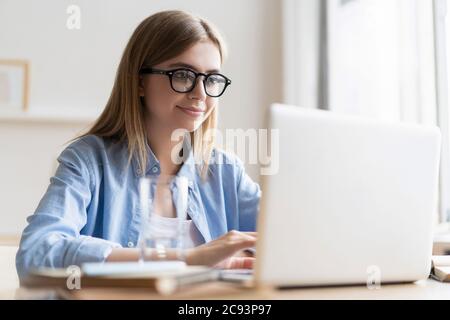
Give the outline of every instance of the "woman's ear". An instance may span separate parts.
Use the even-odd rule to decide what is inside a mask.
[[[142,76],[139,76],[139,95],[140,97],[144,97],[144,91],[145,93],[144,86],[144,80]]]

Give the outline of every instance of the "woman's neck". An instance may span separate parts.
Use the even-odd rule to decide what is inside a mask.
[[[182,164],[176,164],[172,159],[172,151],[178,153],[181,149],[182,144],[180,142],[182,141],[172,141],[172,130],[147,121],[147,131],[148,143],[151,149],[158,160],[160,164],[160,169],[162,174],[171,175],[175,175],[179,170]]]

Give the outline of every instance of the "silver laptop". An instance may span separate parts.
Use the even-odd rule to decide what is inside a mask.
[[[262,177],[262,199],[257,228],[258,232],[257,255],[254,278],[257,284],[280,286],[340,285],[415,281],[429,276],[432,247],[432,229],[434,220],[437,216],[437,195],[440,148],[440,133],[437,127],[382,122],[354,116],[342,115],[330,112],[275,104],[270,107],[270,128],[279,130],[279,173]],[[272,140],[272,152],[277,149]]]

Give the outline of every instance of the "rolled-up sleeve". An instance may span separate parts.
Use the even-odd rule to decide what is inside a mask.
[[[121,245],[110,241],[80,234],[87,221],[87,210],[91,202],[95,186],[93,167],[88,156],[82,156],[82,152],[76,148],[68,146],[61,154],[58,159],[59,165],[55,174],[50,180],[50,184],[46,192],[33,215],[27,218],[28,225],[23,232],[19,248],[16,257],[16,266],[18,274],[21,279],[26,276],[31,268],[44,267],[67,267],[71,265],[80,265],[84,262],[98,262],[105,261],[112,249]]]
[[[238,161],[238,172],[239,176],[238,179],[237,194],[238,198],[239,218],[239,231],[255,231],[257,218],[259,211],[259,207],[261,195],[261,191],[259,185],[251,179],[245,171],[245,169],[241,161]]]

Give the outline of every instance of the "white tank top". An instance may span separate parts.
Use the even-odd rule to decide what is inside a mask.
[[[156,214],[152,216],[151,223],[151,232],[154,236],[161,237],[170,237],[175,236],[178,228],[178,223],[177,218],[173,218],[163,217]],[[183,248],[189,248],[196,247],[204,242],[202,236],[192,220],[184,220],[183,223],[183,232],[184,236],[182,242],[183,240]]]

